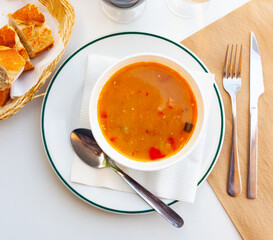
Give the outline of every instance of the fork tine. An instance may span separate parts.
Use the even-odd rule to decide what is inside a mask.
[[[224,62],[223,71],[223,78],[226,78],[227,74],[228,64],[227,63],[228,55],[229,47],[229,43],[227,46],[225,58]]]
[[[236,77],[237,67],[237,46],[238,46],[236,43],[235,54],[234,59],[234,63],[232,73],[232,78],[235,77]]]
[[[241,74],[242,60],[242,45],[241,43],[240,52],[239,61],[239,65],[237,74],[237,78],[241,78]]]
[[[229,78],[231,76],[232,72],[232,65],[233,51],[233,45],[232,43],[231,49],[230,58],[228,70],[227,77]]]

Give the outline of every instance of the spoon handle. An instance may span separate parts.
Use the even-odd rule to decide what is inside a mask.
[[[111,168],[122,178],[132,187],[135,191],[141,197],[152,207],[163,217],[170,223],[174,226],[178,228],[182,227],[184,223],[183,219],[174,211],[167,205],[154,195],[129,176],[120,169],[114,164],[111,161]]]

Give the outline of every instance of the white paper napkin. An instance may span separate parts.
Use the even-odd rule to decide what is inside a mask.
[[[166,169],[152,172],[143,172],[121,167],[124,171],[157,196],[168,199],[179,200],[192,203],[194,202],[199,178],[205,139],[206,132],[194,150],[185,160]],[[100,170],[91,168],[81,161],[75,153],[72,163],[70,180],[74,182],[97,187],[104,187],[121,191],[135,192],[110,168]],[[78,127],[85,128],[90,128],[88,113],[89,100],[93,85],[103,71],[111,64],[118,60],[104,56],[93,55],[89,55],[87,61],[87,66],[86,75],[83,92]],[[214,75],[201,72],[194,72],[202,89],[202,91],[206,100],[205,105],[208,113],[210,106]],[[205,117],[205,125],[207,122],[208,114]]]
[[[31,89],[38,81],[43,71],[61,52],[65,48],[58,32],[59,28],[59,23],[49,12],[46,7],[36,0],[0,0],[0,28],[7,24],[8,24],[8,19],[7,14],[12,13],[29,3],[34,4],[39,8],[44,15],[46,20],[46,24],[51,28],[54,41],[54,46],[50,49],[45,51],[34,58],[31,61],[35,68],[34,70],[27,71],[20,75],[20,76],[12,85],[10,93],[11,98],[19,97],[23,95]]]

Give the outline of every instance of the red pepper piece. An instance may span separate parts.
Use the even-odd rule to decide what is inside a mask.
[[[102,118],[107,118],[107,116],[106,112],[102,112],[101,115]]]
[[[115,140],[118,138],[116,137],[112,137],[111,136],[110,141],[115,142]]]
[[[171,145],[174,151],[176,149],[175,145],[175,141],[174,141],[173,137],[169,137],[168,140],[168,141]]]
[[[171,145],[172,143],[173,145],[174,141],[173,137],[169,137],[168,140]]]
[[[164,155],[160,152],[161,151],[153,147],[151,147],[149,151],[149,155],[151,160],[155,160],[158,159],[163,158],[166,156]]]

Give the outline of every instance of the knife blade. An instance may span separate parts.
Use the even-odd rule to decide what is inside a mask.
[[[257,41],[255,36],[253,32],[251,32],[250,53],[250,122],[249,126],[250,130],[249,139],[249,154],[248,177],[248,198],[252,199],[256,198],[257,194],[257,174],[258,152],[258,101],[260,96],[264,91],[264,85],[262,69],[262,65],[260,53]]]

